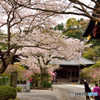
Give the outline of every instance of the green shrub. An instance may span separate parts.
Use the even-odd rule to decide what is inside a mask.
[[[17,87],[17,92],[21,92],[22,90],[22,88],[21,87]]]
[[[45,88],[49,88],[53,85],[50,83],[44,83],[43,86]]]
[[[33,78],[31,87],[38,87],[40,82],[40,74],[36,73],[33,75],[32,76]]]
[[[48,83],[47,86],[50,87],[53,85],[50,83]]]
[[[17,93],[15,88],[8,86],[0,86],[0,100],[7,100],[12,98],[12,99],[16,98],[16,95]]]
[[[10,81],[10,75],[0,75],[0,85],[9,85]]]
[[[36,73],[30,77],[33,77],[33,79],[31,84],[31,88],[49,88],[53,85],[50,83],[49,84],[50,78],[49,80],[50,76],[48,73],[44,73],[40,74]],[[42,76],[42,77],[41,78],[41,76]]]

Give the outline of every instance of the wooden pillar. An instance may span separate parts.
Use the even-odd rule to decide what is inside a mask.
[[[18,72],[11,72],[11,76],[10,85],[11,86],[15,88],[17,87],[17,82]]]
[[[71,80],[69,81],[72,81],[72,71],[70,71],[70,78]]]
[[[74,78],[76,81],[76,71],[74,71]]]
[[[75,71],[75,78],[77,81],[77,71]]]
[[[80,84],[80,64],[79,67],[79,77],[78,81]]]
[[[66,71],[66,77],[68,80],[68,71]]]

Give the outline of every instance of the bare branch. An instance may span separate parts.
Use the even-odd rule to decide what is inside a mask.
[[[8,23],[3,23],[5,24],[0,25],[0,27],[2,27],[6,25]]]

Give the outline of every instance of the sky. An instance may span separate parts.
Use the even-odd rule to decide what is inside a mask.
[[[90,19],[84,16],[74,15],[67,15],[65,16],[64,14],[65,17],[57,23],[60,23],[58,24],[62,23],[66,23],[66,21],[70,18],[76,18],[77,20],[82,18],[85,19]],[[94,5],[94,3],[90,1],[92,0],[79,0],[81,1],[87,5],[91,6],[92,8]],[[71,11],[71,10],[70,9],[70,11]]]

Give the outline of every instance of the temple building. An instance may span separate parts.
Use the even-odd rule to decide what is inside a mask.
[[[89,66],[93,65],[95,62],[92,61],[85,58],[81,57],[80,62],[75,60],[65,61],[67,60],[61,60],[55,59],[50,62],[53,64],[58,64],[60,67],[60,69],[56,70],[57,76],[57,82],[64,82],[62,83],[71,82],[78,82],[80,79],[80,73],[81,69],[82,69]]]

